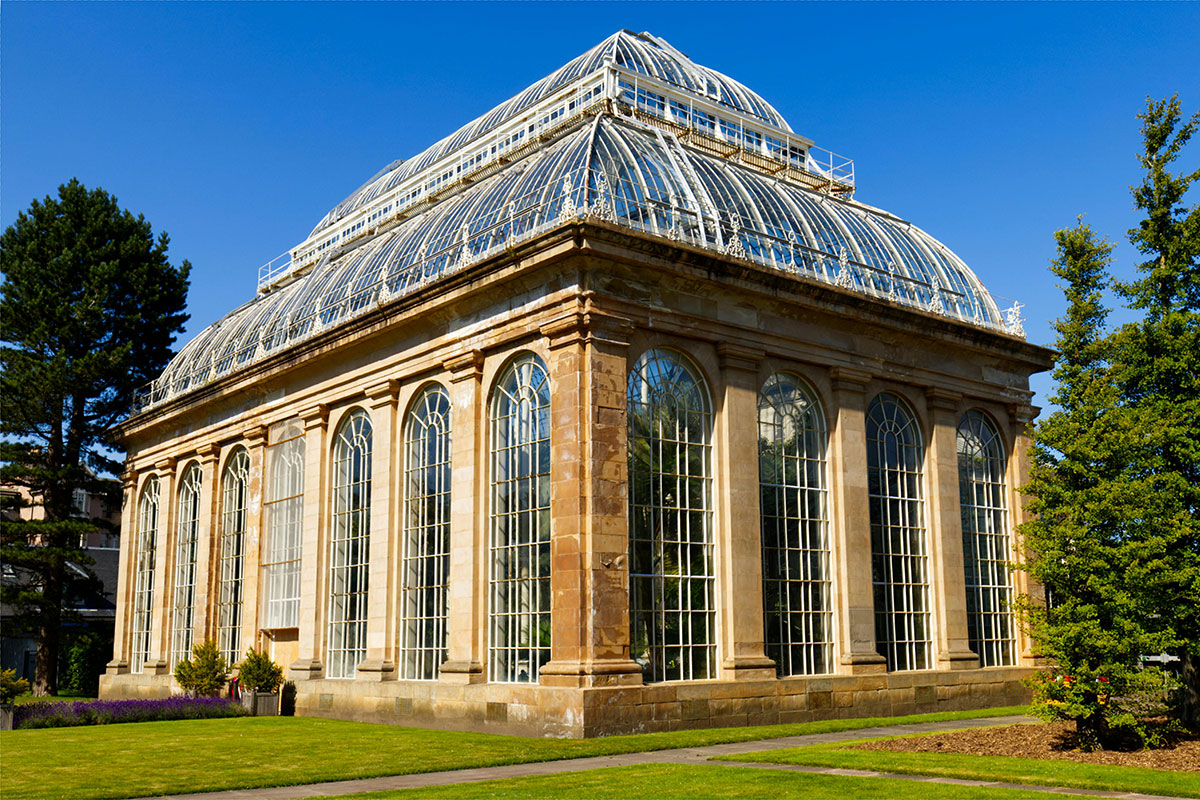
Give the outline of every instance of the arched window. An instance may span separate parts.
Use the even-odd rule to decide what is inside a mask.
[[[629,373],[627,388],[630,505],[629,510],[631,657],[641,665],[647,682],[714,678],[716,652],[710,451],[712,420],[710,396],[701,378],[680,355],[668,350],[650,349],[639,358]]]
[[[185,472],[181,482],[178,497],[178,520],[176,538],[176,554],[172,638],[172,667],[180,661],[190,657],[193,640],[193,635],[199,519],[201,503],[202,474],[199,466],[193,463]]]
[[[823,417],[816,400],[799,378],[786,373],[775,373],[763,385],[758,402],[758,427],[765,647],[767,656],[776,661],[779,675],[825,674],[832,671],[833,631],[830,592],[831,570],[825,469],[826,435]]]
[[[370,532],[372,430],[368,413],[357,409],[349,415],[339,428],[333,447],[332,513],[330,543],[330,604],[329,609],[328,678],[352,678],[358,665],[365,658]]]
[[[967,608],[968,633],[971,648],[980,658],[982,666],[1007,666],[1015,663],[1015,639],[1011,608],[1013,590],[1008,564],[1012,550],[1008,535],[1005,493],[1005,458],[1004,447],[996,428],[983,413],[971,409],[961,418],[957,431],[957,445]]]
[[[138,504],[138,526],[137,530],[132,631],[130,651],[130,668],[133,673],[141,673],[149,656],[151,640],[151,616],[152,612],[159,510],[160,483],[158,477],[152,476],[145,483]]]
[[[269,474],[269,483],[264,506],[266,537],[262,550],[263,608],[262,627],[272,629],[297,627],[300,596],[300,574],[303,532],[305,444],[303,429],[298,420],[289,420],[270,426],[266,456]]]
[[[241,638],[244,550],[248,500],[249,456],[244,448],[239,448],[229,460],[223,476],[222,515],[217,603],[217,646],[231,666],[241,658]]]
[[[400,626],[401,632],[400,679],[436,679],[446,655],[451,483],[450,404],[448,393],[441,386],[431,385],[422,391],[414,402],[406,423],[404,535],[401,568]]]
[[[491,479],[490,664],[491,680],[507,682],[537,682],[540,668],[550,659],[551,634],[550,603],[550,385],[544,363],[534,354],[523,354],[512,362],[497,382],[492,403],[491,436]]]
[[[874,398],[869,407],[866,423],[869,507],[871,531],[876,640],[877,649],[886,658],[888,670],[928,669],[931,665],[931,626],[930,621],[928,545],[923,514],[922,474],[923,443],[914,415],[899,397],[885,393]]]

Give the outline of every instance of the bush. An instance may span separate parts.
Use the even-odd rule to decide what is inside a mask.
[[[29,691],[30,685],[28,681],[22,678],[18,678],[14,669],[5,669],[0,672],[0,703],[9,704],[13,702],[17,696]]]
[[[98,692],[100,674],[104,672],[108,656],[111,655],[111,638],[107,642],[95,632],[85,631],[72,639],[65,653],[65,658],[60,668],[60,692],[70,692],[89,697],[95,697]]]
[[[1142,747],[1153,748],[1168,745],[1181,730],[1180,725],[1164,720],[1169,712],[1169,698],[1177,683],[1171,675],[1155,667],[1131,671],[1113,670],[1113,678],[1081,670],[1081,675],[1066,674],[1059,670],[1033,675],[1025,681],[1033,690],[1032,713],[1046,720],[1076,720],[1078,745],[1085,750],[1110,747],[1130,738]],[[1088,720],[1088,726],[1079,725],[1080,720]]]
[[[108,700],[64,702],[37,702],[17,706],[14,710],[14,729],[50,728],[135,722],[220,718],[242,716],[248,712],[240,705],[224,698],[174,696],[159,700]]]
[[[270,659],[265,653],[250,648],[239,666],[238,680],[241,688],[245,691],[271,693],[275,692],[283,682],[283,672],[281,667]]]
[[[209,697],[218,695],[228,680],[230,669],[225,659],[213,642],[209,640],[193,645],[192,658],[183,660],[176,666],[174,675],[177,682],[183,690],[195,696]]]

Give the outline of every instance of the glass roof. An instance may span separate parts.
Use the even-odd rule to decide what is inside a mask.
[[[376,197],[388,191],[450,153],[458,150],[577,80],[601,69],[607,63],[613,63],[636,73],[660,79],[667,83],[716,102],[790,132],[791,128],[778,111],[757,94],[737,81],[711,69],[696,64],[664,40],[647,33],[638,34],[625,30],[614,34],[588,51],[492,110],[408,160],[392,162],[330,211],[311,232],[312,237]]]
[[[684,144],[674,133],[648,123],[605,113],[594,117],[518,161],[346,251],[325,256],[315,268],[291,284],[256,298],[205,330],[183,348],[153,386],[142,404],[161,402],[281,350],[572,219],[590,217],[753,262],[773,269],[998,330],[1019,334],[1013,319],[1003,317],[981,282],[955,254],[924,231],[878,209],[811,190]]]

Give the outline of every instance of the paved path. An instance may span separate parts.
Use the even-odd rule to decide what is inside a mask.
[[[1029,722],[1034,720],[1024,715],[864,728],[846,731],[697,747],[522,764],[330,782],[292,786],[159,796],[153,800],[289,800],[434,786],[555,774],[613,767],[649,764],[717,765],[735,769],[767,769],[855,777],[880,777],[941,784],[1019,789],[1049,793],[1138,800],[1186,800],[1178,798],[1132,793],[896,774],[857,770],[747,762],[715,762],[708,760],[716,756],[741,754],[874,737],[894,736]]]

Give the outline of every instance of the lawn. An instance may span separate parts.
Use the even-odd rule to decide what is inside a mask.
[[[739,769],[719,766],[637,765],[523,778],[339,797],[337,800],[424,800],[429,799],[480,800],[500,797],[515,800],[592,800],[599,797],[637,798],[641,800],[699,800],[706,798],[737,800],[821,800],[825,798],[865,800],[1046,800],[1047,794],[1038,792],[936,784],[904,780],[815,775],[760,769]]]
[[[84,800],[284,785],[678,748],[925,721],[950,720],[1023,713],[1023,706],[889,718],[871,718],[740,728],[707,729],[582,740],[535,739],[487,734],[440,731],[302,717],[246,718],[160,722],[6,732],[0,735],[0,795],[6,800],[36,800],[56,798]]]
[[[63,693],[58,695],[48,697],[42,696],[35,696],[31,694],[24,694],[19,696],[14,699],[14,704],[24,704],[42,702],[70,702],[92,700],[97,698],[83,694]]]
[[[718,760],[767,763],[795,764],[885,772],[1080,788],[1200,798],[1200,774],[1174,771],[1002,756],[981,756],[953,753],[914,753],[848,749],[860,741],[820,745],[722,757]]]

